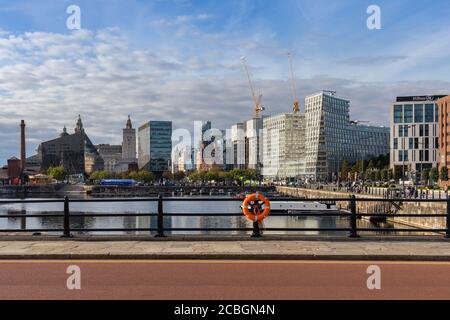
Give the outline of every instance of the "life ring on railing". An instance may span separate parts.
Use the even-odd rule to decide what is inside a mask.
[[[241,207],[245,216],[252,222],[261,222],[270,215],[270,200],[263,195],[259,193],[255,193],[247,196],[243,202]]]

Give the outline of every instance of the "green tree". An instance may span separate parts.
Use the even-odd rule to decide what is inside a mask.
[[[430,179],[433,185],[437,182],[438,182],[439,178],[439,172],[437,167],[433,167],[430,172]]]
[[[47,176],[48,175],[54,179],[55,179],[58,181],[63,181],[67,177],[67,173],[64,168],[63,166],[58,166],[56,167],[50,167],[47,172]]]
[[[445,166],[444,165],[441,169],[440,176],[441,181],[446,182],[449,180],[449,172],[447,167]]]
[[[165,171],[162,176],[165,180],[173,180],[174,177],[173,176],[172,172],[169,171]]]
[[[348,160],[344,160],[342,164],[341,173],[341,177],[345,182],[348,178],[349,174],[351,170],[350,165]]]
[[[430,179],[430,171],[429,169],[426,169],[422,170],[421,176],[422,180],[425,184],[429,184],[428,183]]]
[[[186,177],[186,176],[185,172],[181,171],[179,171],[174,174],[174,179],[177,181],[181,181],[185,179]]]
[[[150,183],[154,181],[155,179],[154,174],[151,172],[146,170],[142,170],[137,173],[137,180],[144,183]]]

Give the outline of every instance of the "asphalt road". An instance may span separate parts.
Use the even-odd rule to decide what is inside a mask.
[[[435,263],[421,262],[372,262],[262,261],[0,261],[0,299],[30,299],[34,300],[49,299],[139,299],[224,300],[333,299],[450,299],[450,263],[440,262]],[[381,290],[369,290],[367,286],[367,268],[372,265],[379,266],[381,271]],[[81,273],[80,280],[81,290],[68,290],[67,285],[67,268],[74,265],[80,267]]]

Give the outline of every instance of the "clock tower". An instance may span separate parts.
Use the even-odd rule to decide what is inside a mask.
[[[123,130],[122,156],[122,159],[128,162],[136,162],[136,130],[132,127],[132,123],[129,115],[126,123],[126,127]]]

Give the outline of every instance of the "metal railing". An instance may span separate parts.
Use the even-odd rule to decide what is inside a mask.
[[[67,197],[60,199],[0,200],[0,205],[11,204],[33,204],[63,203],[63,214],[28,214],[0,215],[0,219],[11,218],[63,218],[62,229],[0,229],[0,233],[34,233],[49,232],[62,233],[63,238],[71,238],[73,233],[82,232],[156,232],[155,237],[162,238],[166,236],[165,232],[252,232],[252,237],[262,237],[259,223],[254,222],[252,228],[169,228],[164,225],[164,217],[243,217],[243,213],[164,213],[164,202],[239,202],[240,200],[229,198],[216,198],[212,197],[196,198],[164,198],[160,196],[153,198],[123,198],[108,199],[104,198],[96,199],[71,199]],[[268,217],[315,217],[349,217],[348,227],[342,228],[264,228],[263,230],[269,232],[348,232],[350,238],[358,238],[362,232],[411,233],[444,234],[446,238],[450,238],[450,199],[391,199],[373,198],[367,199],[357,198],[353,195],[348,198],[275,198],[270,200],[274,201],[297,202],[318,202],[327,204],[334,203],[347,203],[347,210],[316,212],[274,212]],[[377,203],[387,202],[392,203],[446,203],[446,214],[380,213],[358,213],[357,204],[362,202]],[[113,203],[117,202],[138,202],[157,203],[157,213],[102,213],[70,214],[70,203]],[[72,228],[71,219],[80,217],[96,217],[100,218],[111,217],[156,217],[157,221],[156,228],[149,227],[145,228]],[[367,228],[358,227],[358,219],[371,217],[386,218],[442,218],[446,221],[445,228]]]

